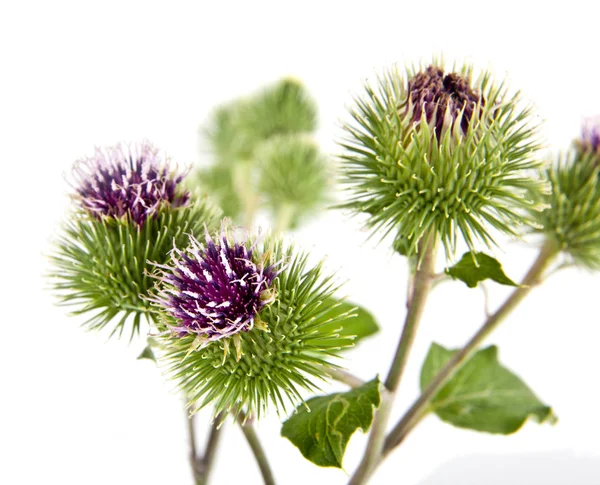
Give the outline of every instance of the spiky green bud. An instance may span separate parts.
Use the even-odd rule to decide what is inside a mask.
[[[328,170],[328,160],[321,152],[315,142],[311,138],[295,135],[275,136],[261,145],[255,154],[259,168],[259,191],[268,209],[272,213],[275,220],[279,217],[286,217],[287,221],[281,223],[285,226],[296,227],[299,221],[323,205],[326,199],[329,175]]]
[[[74,315],[88,315],[85,326],[97,330],[108,327],[113,335],[121,336],[126,326],[131,324],[131,338],[138,333],[142,318],[152,316],[151,304],[146,300],[156,281],[148,274],[155,269],[148,261],[165,263],[174,243],[186,245],[188,234],[203,234],[205,224],[213,228],[217,226],[219,212],[211,205],[201,200],[185,207],[173,208],[164,207],[140,228],[129,220],[104,218],[97,220],[84,213],[74,213],[66,223],[55,245],[55,250],[51,256],[53,285],[62,304],[72,306]]]
[[[533,158],[537,149],[536,128],[531,124],[529,108],[519,108],[519,94],[509,96],[504,84],[496,84],[489,73],[484,72],[474,80],[471,66],[456,68],[450,73],[445,73],[443,63],[435,61],[432,66],[418,69],[410,68],[403,73],[397,68],[390,69],[373,84],[365,85],[366,94],[357,99],[350,112],[353,120],[345,126],[344,153],[341,158],[342,180],[351,195],[349,201],[341,206],[354,212],[369,214],[366,225],[374,231],[382,229],[385,235],[391,232],[396,235],[396,244],[405,254],[415,254],[418,242],[426,235],[431,234],[442,241],[448,254],[453,254],[458,236],[462,236],[472,250],[478,241],[488,245],[493,243],[493,230],[517,236],[519,225],[531,222],[526,209],[537,208],[535,197],[529,195],[543,190],[544,185],[530,174],[540,164]]]
[[[547,238],[555,242],[560,249],[572,257],[575,263],[596,270],[600,269],[600,156],[595,149],[577,149],[569,153],[562,155],[543,172],[551,184],[551,193],[541,199],[548,206],[543,212],[536,214],[540,223],[543,227],[542,231]]]
[[[299,253],[275,240],[267,240],[261,244],[251,240],[237,241],[226,231],[216,238],[207,240],[206,247],[193,240],[185,254],[180,251],[170,267],[161,267],[157,312],[163,317],[158,326],[161,352],[158,360],[166,363],[171,374],[185,393],[195,410],[211,403],[216,413],[244,408],[258,415],[264,414],[270,402],[279,411],[302,400],[302,389],[312,391],[316,389],[315,379],[324,379],[323,365],[330,366],[329,359],[337,355],[337,351],[352,344],[352,339],[331,331],[331,323],[345,319],[349,314],[340,312],[331,318],[332,296],[337,288],[331,276],[323,276],[321,265],[309,266],[306,253]]]

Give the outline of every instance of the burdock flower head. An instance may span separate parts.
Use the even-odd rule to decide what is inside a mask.
[[[575,141],[575,146],[582,152],[592,152],[600,156],[600,117],[595,118],[590,118],[585,120],[582,126],[581,138]]]
[[[237,236],[225,225],[216,237],[207,236],[204,245],[191,237],[187,250],[173,249],[170,264],[159,265],[157,292],[152,299],[162,317],[158,322],[161,356],[195,409],[211,403],[216,411],[234,412],[244,407],[250,412],[262,414],[270,401],[278,410],[302,400],[299,389],[316,390],[312,378],[322,379],[326,376],[324,366],[335,365],[328,362],[341,348],[351,345],[353,339],[339,334],[343,325],[335,325],[351,315],[336,310],[340,303],[332,297],[336,289],[331,276],[323,277],[321,266],[309,267],[306,255],[284,247],[280,241],[262,236],[258,238]]]
[[[460,128],[466,133],[474,114],[479,115],[481,106],[485,104],[485,100],[481,97],[481,93],[471,87],[467,78],[457,73],[445,73],[441,67],[430,65],[424,71],[420,71],[408,80],[407,114],[412,115],[413,122],[419,122],[424,114],[427,123],[433,126],[437,139],[441,137],[444,129],[450,128],[453,123],[460,122]]]
[[[120,144],[105,148],[96,148],[94,156],[77,161],[73,170],[77,184],[76,188],[77,200],[82,207],[98,218],[104,217],[121,218],[128,217],[139,226],[162,205],[169,204],[175,207],[185,205],[189,199],[189,193],[180,186],[185,174],[171,171],[168,162],[160,157],[158,149],[145,140],[141,143],[126,145]]]
[[[490,75],[484,72],[475,80],[471,67],[455,67],[448,71],[442,62],[434,61],[432,65],[406,70],[405,75],[396,68],[390,69],[373,84],[365,85],[366,94],[358,98],[351,112],[353,120],[344,126],[346,135],[342,143],[345,153],[341,155],[342,180],[351,196],[341,207],[369,215],[366,224],[369,228],[395,234],[398,245],[404,254],[414,254],[421,239],[428,235],[443,242],[448,254],[454,254],[458,233],[462,236],[470,248],[474,249],[476,241],[489,245],[494,243],[491,229],[512,235],[518,235],[518,226],[531,221],[526,209],[539,208],[533,194],[544,190],[544,184],[531,176],[532,170],[540,165],[533,157],[537,149],[536,130],[529,122],[529,108],[520,109],[518,95],[509,96],[503,85],[494,83]]]
[[[274,292],[271,286],[280,266],[276,264],[265,266],[265,260],[253,262],[253,248],[234,240],[230,242],[227,237],[227,231],[224,227],[216,245],[207,232],[205,246],[190,235],[190,244],[186,252],[174,247],[171,256],[172,266],[163,266],[162,283],[165,285],[158,300],[175,319],[176,323],[172,328],[178,335],[191,334],[197,336],[195,341],[198,346],[204,346],[210,342],[233,336],[236,350],[236,359],[240,359],[241,343],[239,332],[249,332],[256,323],[265,330],[264,324],[259,320],[258,314],[264,306],[272,302],[274,298]],[[226,352],[228,348],[228,340],[225,340]]]
[[[146,297],[154,282],[148,272],[154,268],[149,266],[148,259],[162,264],[167,260],[174,241],[179,244],[187,242],[187,233],[201,233],[205,226],[216,227],[219,212],[205,201],[192,197],[181,185],[183,175],[171,170],[168,163],[149,142],[115,146],[96,150],[94,156],[76,162],[74,169],[76,181],[74,198],[75,206],[58,241],[52,259],[55,269],[52,274],[58,294],[64,304],[75,306],[74,313],[88,315],[87,326],[99,329],[113,323],[112,334],[121,334],[128,323],[132,327],[132,337],[139,329],[142,316],[152,318],[151,306]]]
[[[543,175],[550,181],[551,193],[541,198],[548,208],[537,215],[546,238],[556,243],[557,247],[571,257],[575,263],[593,269],[600,269],[600,118],[595,120],[587,120],[583,126],[581,138],[574,142],[575,149],[565,154],[561,154],[555,162],[543,171]]]

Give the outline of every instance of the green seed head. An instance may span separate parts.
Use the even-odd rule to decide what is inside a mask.
[[[493,243],[492,231],[513,235],[518,235],[518,226],[532,222],[526,209],[538,209],[538,203],[532,195],[544,190],[544,184],[531,175],[539,165],[534,156],[538,146],[535,127],[530,124],[530,108],[519,108],[519,95],[509,96],[503,84],[496,84],[487,72],[474,79],[471,67],[454,68],[446,73],[442,62],[435,61],[431,66],[401,72],[396,68],[390,69],[373,84],[366,84],[364,95],[356,99],[351,111],[352,121],[344,126],[345,136],[341,146],[346,150],[341,157],[342,181],[350,195],[349,201],[341,206],[354,212],[368,214],[366,225],[374,231],[380,230],[396,235],[395,245],[405,254],[415,254],[420,239],[430,233],[442,240],[448,255],[454,252],[459,234],[473,250],[477,241],[489,245]]]

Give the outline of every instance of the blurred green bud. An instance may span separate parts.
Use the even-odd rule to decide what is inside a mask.
[[[262,141],[276,135],[299,133],[309,133],[315,131],[317,123],[317,106],[301,82],[291,78],[287,78],[267,87],[240,106],[240,122],[243,129],[247,130],[253,140]]]
[[[307,137],[299,135],[284,135],[274,137],[261,145],[255,155],[258,163],[259,171],[259,190],[265,205],[272,214],[277,226],[281,230],[297,227],[299,221],[323,206],[326,200],[329,181],[328,161],[315,142]]]

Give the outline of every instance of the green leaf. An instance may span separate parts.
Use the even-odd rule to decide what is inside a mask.
[[[481,252],[468,252],[463,255],[461,259],[457,264],[450,268],[446,269],[446,273],[455,279],[459,279],[465,283],[471,288],[477,287],[478,282],[488,279],[491,279],[496,282],[504,285],[517,286],[519,285],[506,276],[500,263],[494,258]]]
[[[364,433],[372,425],[374,410],[380,404],[379,379],[375,379],[351,391],[312,398],[303,405],[297,408],[296,413],[284,422],[281,434],[292,442],[307,459],[319,466],[341,468],[344,454],[348,441],[354,432],[360,427]]]
[[[159,346],[157,340],[152,337],[147,337],[147,345],[142,352],[137,358],[137,360],[148,359],[156,362],[156,358],[154,353],[152,349]]]
[[[516,432],[530,416],[540,423],[545,422],[555,423],[557,419],[551,408],[541,402],[520,378],[500,364],[497,356],[498,350],[496,346],[491,346],[479,351],[470,358],[450,381],[436,394],[430,404],[430,409],[444,421],[458,427],[498,434],[510,434]],[[423,390],[456,351],[449,350],[433,342],[421,371],[421,389]]]
[[[142,352],[137,358],[137,360],[148,359],[153,361],[156,362],[156,359],[153,351],[151,345],[147,345]]]
[[[378,332],[379,328],[373,315],[365,309],[353,303],[345,301],[341,302],[336,302],[335,298],[329,298],[323,302],[323,305],[332,307],[326,313],[326,319],[332,319],[347,314],[345,318],[328,323],[321,327],[321,331],[327,333],[336,333],[343,337],[354,337],[356,342],[362,339],[370,336]]]

